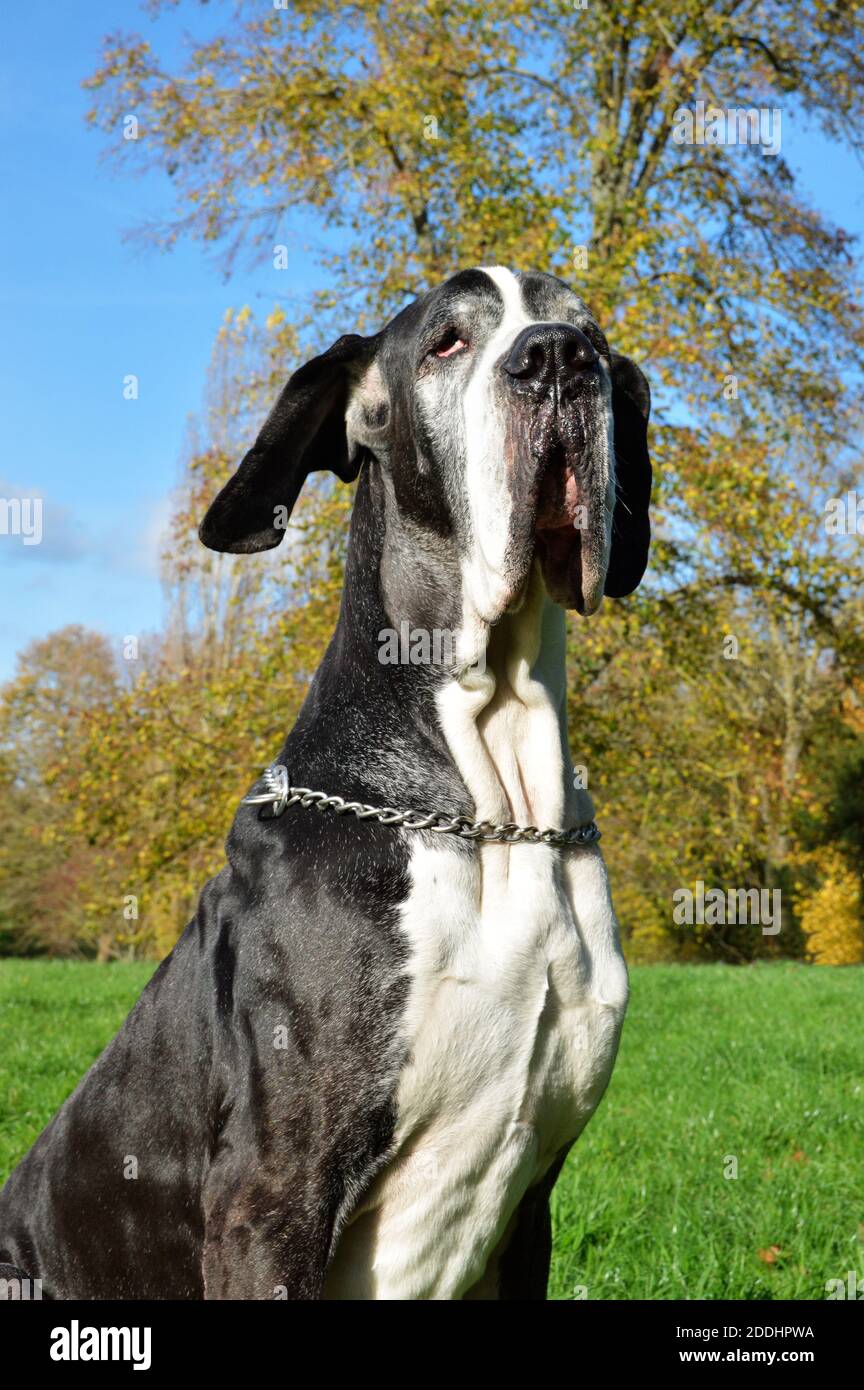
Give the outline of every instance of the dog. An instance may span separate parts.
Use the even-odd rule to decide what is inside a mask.
[[[464,270],[410,304],[375,336],[347,335],[292,375],[248,454],[207,511],[199,536],[213,550],[245,555],[278,545],[306,476],[322,469],[356,485],[338,626],[278,761],[291,785],[394,812],[394,819],[332,814],[296,800],[286,811],[241,804],[227,840],[227,866],[204,887],[196,916],[153,976],[126,1022],[8,1180],[0,1196],[0,1258],[56,1299],[544,1300],[551,1257],[550,1194],[568,1151],[599,1103],[614,1067],[629,985],[599,846],[519,836],[519,827],[565,830],[589,825],[594,808],[573,774],[566,727],[565,610],[590,618],[604,598],[629,595],[644,577],[649,547],[648,385],[638,366],[611,349],[583,301],[559,278],[492,267]],[[447,660],[382,660],[382,635],[407,623],[411,632],[451,632]],[[395,811],[430,818],[425,830],[398,823]]]

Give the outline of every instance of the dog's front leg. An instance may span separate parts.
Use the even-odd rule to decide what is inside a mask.
[[[552,1231],[550,1207],[551,1193],[569,1150],[569,1146],[561,1151],[542,1180],[525,1193],[497,1248],[492,1252],[484,1276],[463,1296],[467,1300],[534,1301],[546,1299],[552,1252]]]
[[[321,1296],[333,1228],[332,1203],[324,1192],[315,1193],[307,1182],[293,1189],[282,1174],[273,1180],[264,1172],[252,1178],[225,1180],[219,1177],[209,1179],[205,1193],[205,1233],[203,1256],[204,1298],[238,1300],[315,1300]]]

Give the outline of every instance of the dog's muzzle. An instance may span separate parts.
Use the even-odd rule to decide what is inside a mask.
[[[530,461],[527,466],[533,470],[532,503],[535,544],[549,594],[559,603],[582,613],[594,612],[601,599],[606,560],[605,521],[602,504],[604,449],[599,442],[606,434],[599,354],[584,333],[569,323],[533,323],[519,333],[500,365],[505,391],[516,413],[529,421]]]
[[[510,379],[515,389],[529,390],[536,395],[544,395],[554,389],[559,401],[567,401],[585,372],[597,370],[598,354],[585,335],[573,326],[563,323],[530,325],[517,336],[506,359],[501,364],[502,370]]]

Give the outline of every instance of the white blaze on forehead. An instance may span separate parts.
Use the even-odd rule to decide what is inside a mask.
[[[505,558],[511,527],[513,500],[508,486],[504,459],[505,423],[500,406],[496,407],[494,387],[495,365],[509,348],[520,331],[538,320],[526,311],[518,278],[505,267],[480,267],[496,287],[503,303],[499,323],[477,359],[464,396],[464,434],[466,442],[466,472],[467,494],[472,527],[472,552],[462,568],[468,604],[482,617],[488,619],[499,615],[508,590]]]
[[[494,266],[492,267],[479,267],[482,273],[486,274],[495,284],[500,291],[505,308],[512,313],[519,313],[524,311],[519,280],[515,274],[505,267]]]

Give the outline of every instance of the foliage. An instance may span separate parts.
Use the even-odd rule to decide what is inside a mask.
[[[700,102],[775,110],[820,127],[829,138],[858,147],[864,88],[861,3],[666,0],[618,5],[432,0],[427,4],[300,0],[278,7],[234,7],[221,18],[184,6],[207,30],[190,41],[182,70],[161,61],[158,20],[167,0],[154,0],[152,36],[112,35],[91,78],[92,124],[105,132],[121,166],[167,170],[177,196],[173,217],[141,234],[164,249],[183,235],[199,239],[231,267],[239,254],[265,258],[312,227],[321,260],[318,288],[293,326],[279,309],[259,328],[246,310],[228,315],[217,343],[203,419],[190,441],[166,558],[167,621],[164,630],[93,723],[45,757],[63,824],[47,826],[73,888],[52,949],[87,941],[104,954],[166,948],[193,907],[195,887],[217,864],[232,805],[292,720],[334,620],[349,493],[322,485],[308,489],[288,543],[273,557],[236,560],[203,552],[194,523],[247,444],[286,371],[338,333],[375,326],[416,292],[459,266],[500,262],[561,272],[590,302],[614,345],[645,365],[654,391],[655,535],[649,581],[636,596],[570,628],[571,743],[597,800],[629,950],[638,958],[747,960],[763,954],[805,955],[820,886],[835,862],[805,857],[834,845],[861,882],[862,612],[860,537],[830,534],[825,505],[852,487],[860,462],[857,394],[864,344],[857,266],[849,237],[806,201],[787,153],[738,144],[679,144],[671,137],[676,110]],[[670,917],[672,891],[695,881],[782,890],[785,927],[779,939],[745,926],[712,933],[675,928]],[[9,887],[15,856],[0,861],[0,921],[20,945],[40,896],[45,836],[21,818],[23,886]],[[25,784],[13,769],[5,780],[10,807],[19,807]],[[129,113],[139,120],[139,139],[122,138]],[[121,915],[127,897],[138,899],[138,918]]]
[[[119,692],[119,682],[108,640],[74,625],[31,643],[19,656],[16,676],[3,689],[0,705],[0,772],[6,824],[0,848],[0,946],[19,952],[37,950],[78,951],[86,934],[82,901],[95,870],[95,859],[87,835],[71,838],[66,854],[57,855],[54,840],[67,836],[70,815],[63,795],[80,783],[86,769],[85,747],[104,726]]]
[[[807,939],[808,948],[817,963],[825,965],[850,965],[864,962],[864,916],[860,877],[837,850],[830,850],[815,865],[820,885],[804,899],[799,908],[802,929]]]

